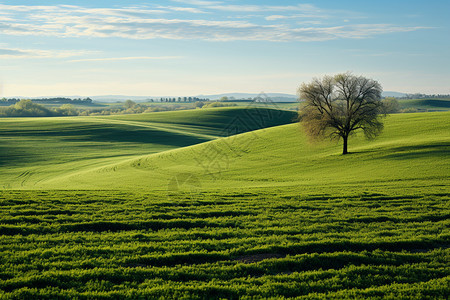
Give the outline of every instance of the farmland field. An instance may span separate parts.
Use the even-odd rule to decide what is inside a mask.
[[[334,142],[308,143],[298,124],[293,122],[296,113],[271,109],[238,107],[106,117],[16,118],[0,120],[1,142],[0,243],[0,299],[63,298],[164,298],[169,299],[256,298],[340,299],[345,298],[446,299],[450,293],[450,233],[449,180],[450,112],[435,112],[390,115],[385,120],[385,131],[375,141],[367,141],[359,135],[350,138],[349,155],[340,155],[342,145]]]
[[[0,158],[1,173],[0,178],[1,186],[9,188],[35,188],[37,183],[51,177],[58,177],[98,166],[108,165],[114,162],[200,143],[236,133],[254,130],[267,126],[273,126],[291,123],[296,116],[294,112],[284,111],[269,120],[262,122],[255,121],[255,115],[268,110],[264,109],[249,109],[230,108],[226,109],[209,109],[132,115],[97,117],[16,118],[0,118],[1,140],[0,150],[2,154]],[[245,126],[226,128],[235,119],[245,121]]]
[[[326,193],[306,194],[294,190],[258,189],[231,193],[200,193],[195,196],[181,194],[168,198],[163,194],[104,191],[4,191],[1,195],[2,223],[1,268],[1,296],[5,298],[58,297],[162,297],[182,299],[217,297],[229,298],[248,297],[280,297],[331,298],[379,296],[445,298],[450,291],[449,246],[449,197],[441,191],[422,189],[422,194],[405,193],[400,195],[375,193],[347,194]]]
[[[407,99],[403,100],[400,100],[399,103],[401,108],[406,109],[410,108],[411,109],[415,109],[419,111],[448,111],[450,108],[450,99]]]

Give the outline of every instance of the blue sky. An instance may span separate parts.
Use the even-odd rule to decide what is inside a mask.
[[[144,96],[177,96],[232,92],[279,92],[295,94],[297,86],[313,77],[349,71],[378,80],[386,91],[434,93],[450,93],[450,22],[448,17],[450,1],[331,1],[229,1],[199,0],[135,1],[76,1],[0,0],[0,97],[73,95],[88,96],[114,94]]]

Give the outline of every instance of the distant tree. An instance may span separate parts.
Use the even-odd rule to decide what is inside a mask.
[[[205,104],[205,103],[201,101],[198,101],[194,103],[194,107],[197,108],[202,108]]]
[[[79,114],[79,112],[74,105],[70,104],[64,104],[60,106],[61,107],[55,109],[55,111],[57,115],[70,116],[74,116]]]
[[[225,103],[217,101],[214,101],[204,105],[202,108],[208,108],[225,107],[230,107],[237,106],[237,104],[235,103]]]
[[[230,99],[226,96],[224,96],[220,98],[219,101],[227,101]]]
[[[383,107],[383,111],[388,114],[389,113],[396,113],[400,111],[400,105],[398,101],[395,97],[386,97],[386,98],[382,100]]]
[[[131,100],[126,100],[124,103],[124,107],[128,109],[133,107],[137,104],[133,101]]]
[[[305,100],[305,104],[301,110],[300,115],[301,122],[308,136],[314,138],[327,136],[337,138],[343,140],[343,154],[348,154],[348,139],[351,134],[360,129],[364,132],[365,136],[370,139],[375,137],[383,130],[383,125],[380,119],[383,108],[381,100],[382,87],[377,81],[360,76],[356,76],[348,72],[331,76],[325,76],[322,78],[315,78],[311,83],[303,83],[298,90],[300,100]]]
[[[33,117],[39,117],[52,116],[54,113],[45,107],[39,104],[35,103],[30,100],[20,100],[20,101],[11,106],[7,107],[3,112],[4,115],[14,117],[14,116]]]

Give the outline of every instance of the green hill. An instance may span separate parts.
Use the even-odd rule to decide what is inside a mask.
[[[162,190],[167,189],[171,181],[180,176],[192,176],[205,189],[235,189],[241,187],[271,187],[282,186],[312,190],[322,187],[334,188],[354,186],[360,189],[367,185],[373,189],[400,186],[406,182],[417,183],[429,181],[438,185],[448,179],[449,163],[448,149],[450,145],[448,113],[424,113],[420,114],[399,114],[386,117],[384,133],[374,141],[368,141],[360,136],[352,137],[350,143],[351,155],[341,156],[341,145],[331,142],[312,145],[307,142],[298,124],[292,124],[269,128],[182,148],[115,162],[108,165],[75,172],[40,182],[37,188],[69,188],[106,189],[111,187],[123,189],[134,188]]]
[[[416,109],[420,111],[445,111],[450,110],[450,99],[401,99],[403,100],[399,100],[400,108],[403,109]]]
[[[145,154],[150,154],[209,141],[224,136],[266,127],[290,123],[296,116],[295,112],[282,111],[260,108],[251,109],[237,108],[225,108],[221,109],[208,109],[119,116],[95,117],[22,118],[5,118],[0,120],[0,165],[2,169],[0,181],[5,188],[35,188],[37,182],[104,165]],[[59,187],[66,188],[71,184]]]
[[[12,189],[0,191],[0,299],[274,299],[284,298],[307,299],[447,299],[450,292],[450,247],[449,178],[450,112],[398,114],[386,117],[384,134],[369,143],[360,136],[351,137],[349,147],[350,155],[341,156],[341,144],[326,142],[314,145],[308,144],[298,124],[290,124],[293,114],[271,110],[220,109],[214,110],[155,114],[90,118],[18,119],[1,120],[2,136],[2,171],[0,179]],[[255,128],[261,119],[267,124],[280,125],[221,138],[228,135]]]

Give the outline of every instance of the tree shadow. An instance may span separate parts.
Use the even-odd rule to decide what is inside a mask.
[[[383,158],[402,160],[422,158],[423,157],[433,157],[448,156],[450,153],[450,143],[444,143],[440,144],[420,145],[408,146],[404,146],[400,147],[392,148],[392,153],[383,156]]]

